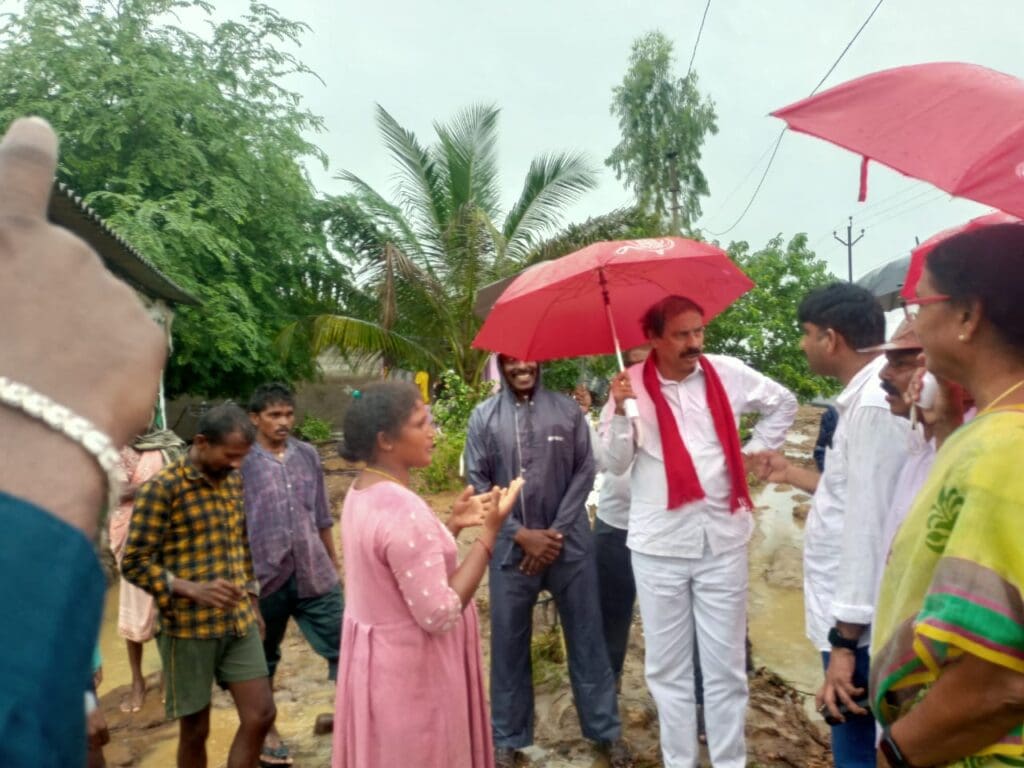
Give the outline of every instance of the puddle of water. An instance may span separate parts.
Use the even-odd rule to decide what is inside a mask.
[[[756,512],[757,530],[751,543],[750,560],[749,625],[756,663],[770,668],[800,691],[813,693],[821,683],[822,674],[819,655],[804,634],[804,610],[802,589],[795,577],[802,572],[803,529],[792,516],[793,507],[799,504],[792,498],[800,493],[797,489],[780,490],[771,484],[762,489],[754,499],[755,507],[764,507]],[[793,586],[780,586],[765,579],[770,567],[777,570],[781,567],[792,576]]]

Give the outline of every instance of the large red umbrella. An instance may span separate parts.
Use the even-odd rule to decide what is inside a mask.
[[[921,277],[928,254],[944,241],[956,235],[994,225],[1021,222],[1018,217],[1002,212],[993,212],[988,214],[975,218],[963,224],[943,230],[929,238],[915,248],[911,252],[910,262],[900,295],[905,299],[911,299],[916,297],[917,284]]]
[[[824,139],[862,155],[860,200],[866,199],[866,161],[875,160],[910,177],[925,180],[955,196],[967,198],[1024,217],[1024,80],[977,65],[962,63],[929,63],[886,70],[858,78],[771,113],[787,122],[791,129]]]
[[[504,291],[494,305],[473,342],[473,347],[534,361],[617,352],[646,342],[640,326],[641,315],[655,302],[673,293],[691,298],[704,308],[706,320],[714,317],[754,285],[720,247],[679,237],[626,241],[599,242],[556,260],[541,263],[520,274]]]

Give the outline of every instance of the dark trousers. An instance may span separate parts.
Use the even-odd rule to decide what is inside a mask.
[[[527,576],[514,567],[502,567],[493,561],[489,573],[491,624],[491,691],[493,736],[496,748],[521,748],[533,744],[534,702],[532,681],[531,650],[533,608],[541,591],[546,588],[554,597],[565,636],[571,685],[584,736],[597,742],[618,739],[622,731],[616,699],[615,684],[603,638],[595,561],[589,555],[579,560],[566,562],[560,558],[539,575]]]
[[[871,768],[876,765],[876,728],[874,716],[869,715],[847,716],[845,722],[831,727],[831,741],[835,768]],[[854,685],[867,689],[867,682],[869,678],[869,647],[863,646],[856,651],[855,670],[853,679]],[[822,652],[823,666],[827,670],[830,656],[830,652]]]
[[[594,550],[598,580],[603,633],[613,674],[617,680],[622,673],[634,611],[636,588],[632,570],[630,552],[626,544],[628,531],[611,526],[597,517],[594,526]]]
[[[298,597],[296,581],[294,575],[278,590],[259,599],[260,608],[266,627],[263,645],[270,677],[273,678],[281,657],[280,646],[286,630],[288,619],[293,618],[315,652],[328,661],[328,679],[336,680],[343,610],[344,605],[340,585],[322,595],[309,598]]]

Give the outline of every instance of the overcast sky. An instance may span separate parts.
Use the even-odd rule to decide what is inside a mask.
[[[315,184],[325,192],[345,191],[334,175],[344,167],[386,192],[394,169],[376,131],[373,106],[378,102],[427,143],[433,123],[472,103],[489,102],[501,107],[500,160],[506,205],[516,197],[531,157],[551,150],[582,150],[600,170],[600,184],[568,212],[567,223],[630,203],[631,196],[602,163],[619,138],[616,120],[608,113],[612,88],[624,75],[632,40],[649,30],[662,30],[675,44],[679,74],[685,73],[706,0],[521,0],[514,2],[431,1],[265,0],[288,16],[311,25],[297,53],[324,81],[302,77],[289,83],[326,122],[326,132],[312,138],[330,157],[330,169],[310,168]],[[702,91],[717,103],[719,133],[706,142],[702,166],[712,188],[699,224],[706,232],[720,232],[733,224],[749,200],[782,124],[767,113],[808,95],[870,13],[878,0],[712,0],[695,61]],[[854,250],[854,277],[907,251],[914,241],[987,210],[872,164],[867,203],[857,204],[859,157],[819,140],[787,133],[764,185],[747,216],[721,240],[746,240],[756,248],[777,234],[808,233],[812,246],[838,276],[846,276],[846,249],[831,237],[834,228],[844,237],[847,216],[854,215],[855,237],[862,226],[867,233]],[[1024,77],[1021,38],[1024,7],[1018,0],[886,0],[823,88],[886,67],[931,61],[968,61]],[[246,0],[215,0],[217,18],[238,17],[247,7]],[[199,30],[199,18],[182,19]]]

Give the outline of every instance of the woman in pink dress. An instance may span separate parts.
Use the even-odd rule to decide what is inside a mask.
[[[367,462],[345,498],[342,519],[346,601],[337,684],[333,768],[390,768],[409,764],[426,768],[492,768],[493,749],[483,680],[477,614],[472,598],[487,566],[496,538],[523,481],[517,480],[510,488],[471,498],[469,488],[458,499],[446,527],[421,498],[407,488],[411,469],[430,464],[435,431],[418,390],[411,384],[390,381],[367,389],[346,412],[342,453],[347,460]],[[482,523],[483,529],[461,564],[457,562],[456,537],[461,528]]]

